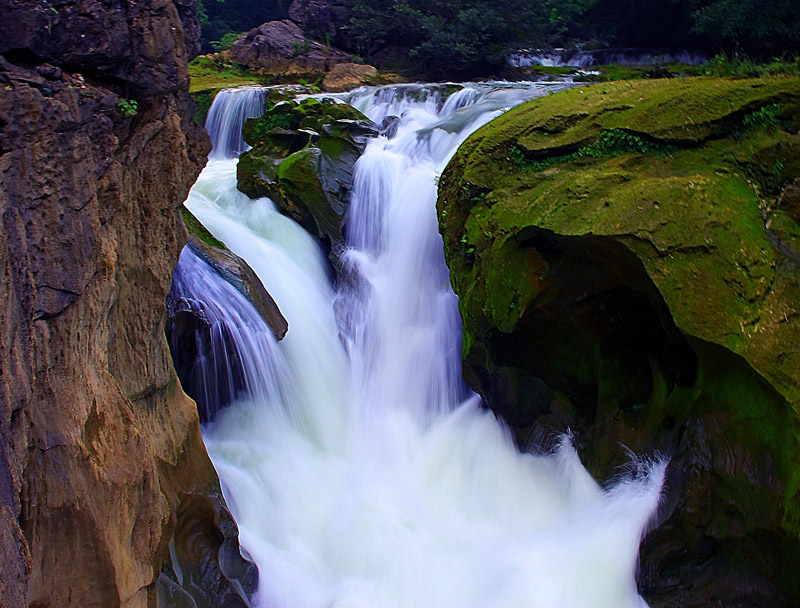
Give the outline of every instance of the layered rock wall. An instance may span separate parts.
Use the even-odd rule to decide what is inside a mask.
[[[165,303],[175,262],[187,236],[177,209],[204,163],[209,144],[203,131],[189,122],[187,56],[198,44],[193,0],[150,0],[142,2],[103,2],[88,0],[24,2],[1,0],[0,7],[0,292],[4,296],[0,319],[0,605],[10,608],[21,606],[156,606],[159,575],[176,525],[187,538],[197,512],[204,512],[207,543],[193,542],[216,550],[226,537],[236,537],[235,525],[225,511],[217,480],[201,440],[196,410],[177,382],[164,335]],[[221,582],[217,605],[237,605],[226,586]]]

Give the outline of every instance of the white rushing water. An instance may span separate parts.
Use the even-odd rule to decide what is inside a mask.
[[[186,205],[218,239],[250,263],[290,323],[285,340],[253,349],[241,348],[267,382],[280,385],[266,390],[240,392],[238,401],[204,428],[204,437],[240,530],[241,544],[258,565],[260,585],[255,601],[258,607],[339,608],[632,608],[646,605],[636,592],[635,575],[639,542],[659,503],[664,463],[638,467],[606,489],[600,486],[583,467],[567,439],[554,454],[519,454],[508,433],[462,384],[460,365],[460,322],[438,234],[435,205],[437,176],[467,135],[516,103],[554,90],[544,85],[470,85],[441,103],[438,94],[403,86],[360,90],[342,98],[378,122],[390,114],[401,117],[396,137],[372,139],[357,166],[343,259],[347,286],[335,289],[325,259],[314,239],[265,199],[252,201],[235,188],[235,152],[243,144],[221,125],[237,123],[229,113],[248,106],[258,90],[234,91],[216,98],[208,129],[218,147],[191,193]]]

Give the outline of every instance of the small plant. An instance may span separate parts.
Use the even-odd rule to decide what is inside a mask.
[[[293,42],[293,57],[295,57],[308,53],[310,49],[310,42],[305,38],[302,43],[297,42]]]
[[[116,105],[117,110],[125,117],[132,117],[136,115],[138,111],[138,102],[134,100],[122,99]]]
[[[576,157],[586,157],[597,158],[609,154],[618,154],[628,152],[637,152],[642,153],[651,151],[655,148],[653,144],[644,140],[640,137],[629,133],[620,129],[610,129],[602,132],[597,142],[588,146],[580,148],[576,153]]]
[[[782,109],[781,104],[770,104],[762,107],[746,115],[742,121],[743,126],[747,129],[765,126],[774,126],[777,122],[777,118]]]
[[[239,38],[243,34],[232,32],[227,32],[219,41],[211,41],[210,45],[218,52],[230,49],[233,45]]]

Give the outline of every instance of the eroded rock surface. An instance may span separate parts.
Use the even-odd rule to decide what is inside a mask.
[[[800,399],[800,268],[792,253],[800,241],[794,210],[795,180],[800,174],[800,80],[771,78],[762,80],[691,79],[610,83],[584,87],[537,100],[511,111],[481,129],[464,144],[441,177],[439,206],[440,226],[464,324],[465,378],[510,425],[522,443],[547,444],[558,431],[573,430],[584,462],[598,478],[608,478],[629,460],[628,448],[640,455],[664,454],[671,458],[660,525],[645,541],[640,586],[652,606],[791,605],[800,597],[797,581],[784,565],[800,558],[800,426],[796,412]]]
[[[334,66],[323,80],[323,86],[326,91],[335,92],[343,92],[364,85],[369,84],[371,80],[377,77],[378,73],[376,68],[370,65],[351,63],[341,63]]]
[[[179,388],[164,335],[165,301],[175,263],[187,237],[178,210],[208,153],[207,136],[189,121],[187,54],[197,44],[194,0],[109,3],[87,0],[26,3],[2,0],[0,9],[0,159],[0,291],[5,298],[0,317],[0,601],[7,608],[22,606],[157,606],[157,583],[174,531],[183,530],[179,540],[197,535],[211,543],[236,542],[236,527],[224,505],[215,473],[201,441],[196,407]],[[217,600],[196,605],[244,606],[237,590],[220,572],[218,558],[210,553],[200,569],[215,580]],[[185,517],[201,502],[210,518]]]

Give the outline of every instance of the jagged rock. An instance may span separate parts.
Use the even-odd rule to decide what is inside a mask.
[[[175,530],[194,528],[210,542],[236,541],[236,529],[225,508],[214,470],[202,442],[195,405],[181,392],[164,337],[165,301],[176,259],[187,237],[177,209],[205,161],[209,145],[204,132],[190,122],[185,44],[196,31],[193,0],[111,3],[85,0],[28,3],[0,0],[0,264],[0,291],[6,297],[0,323],[0,600],[5,608],[25,606],[157,606],[158,580]],[[221,605],[246,605],[221,572],[217,557],[209,554],[202,567],[217,581]],[[183,517],[195,500],[207,503],[215,518],[193,524]]]
[[[351,63],[341,63],[334,66],[331,70],[325,77],[322,84],[325,90],[331,92],[340,92],[349,90],[367,84],[377,76],[377,69],[370,65]]]
[[[205,261],[226,281],[242,293],[253,305],[270,328],[277,340],[282,340],[288,330],[288,324],[271,295],[266,290],[258,277],[246,261],[226,249],[217,248],[206,244],[194,235],[190,235],[187,246],[199,257]]]
[[[573,430],[583,461],[599,478],[607,478],[628,460],[627,448],[640,455],[660,453],[671,457],[660,525],[644,542],[640,587],[651,606],[786,605],[800,599],[800,588],[784,566],[800,558],[800,424],[795,410],[800,402],[800,266],[787,252],[800,241],[796,223],[790,225],[792,186],[776,204],[782,185],[799,177],[800,78],[755,80],[691,79],[611,83],[584,87],[536,100],[508,112],[474,134],[458,151],[440,180],[439,217],[448,263],[464,324],[465,378],[512,427],[521,443],[539,442],[558,431]]]
[[[325,239],[334,248],[343,241],[342,226],[352,186],[354,166],[364,149],[369,138],[377,135],[378,127],[352,106],[327,100],[306,99],[301,102],[284,101],[271,108],[260,118],[248,120],[243,130],[245,141],[254,148],[241,155],[237,170],[238,189],[253,198],[269,196],[280,211],[296,220],[309,231]]]
[[[299,73],[323,73],[329,71],[335,64],[349,61],[349,55],[312,40],[307,39],[299,26],[289,20],[267,22],[250,31],[234,43],[228,54],[231,61],[270,73],[294,74]]]
[[[380,126],[380,135],[384,136],[388,139],[392,139],[396,134],[399,127],[400,121],[399,117],[395,116],[386,116],[382,122]]]

